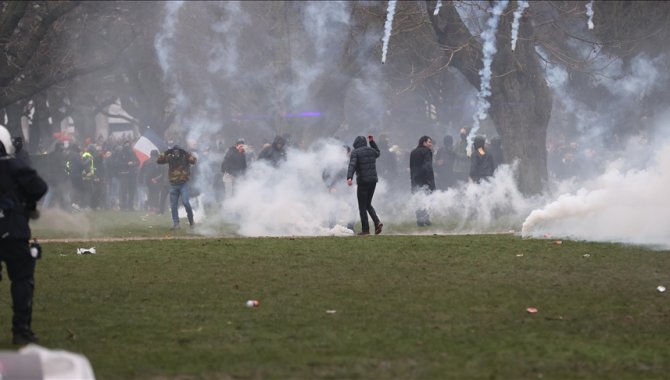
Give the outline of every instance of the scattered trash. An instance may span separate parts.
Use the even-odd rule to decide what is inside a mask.
[[[562,243],[562,241],[560,240],[556,240],[552,242],[557,245],[561,245]]]
[[[584,254],[583,257],[587,258],[590,257],[590,254],[586,253],[588,254]]]
[[[657,291],[662,293],[666,291],[666,287],[661,285],[660,285],[655,289],[659,290]]]
[[[326,313],[329,314],[334,314],[338,311],[334,310],[326,310]]]
[[[247,300],[246,303],[246,307],[250,308],[254,308],[259,306],[260,302],[257,300]]]
[[[533,314],[537,313],[538,311],[538,309],[533,307],[528,307],[526,310],[528,313]]]
[[[90,247],[92,248],[77,248],[76,254],[77,253],[78,255],[95,254],[96,254],[96,250],[95,247]]]
[[[523,254],[516,254],[516,257],[522,257],[525,255]]]

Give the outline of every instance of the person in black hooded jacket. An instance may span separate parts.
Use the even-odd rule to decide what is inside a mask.
[[[422,136],[419,140],[417,147],[410,153],[410,170],[411,192],[415,193],[423,191],[431,193],[436,189],[435,184],[433,165],[432,140],[429,136]],[[416,211],[417,226],[427,226],[431,225],[430,219],[427,209],[421,208]]]
[[[276,136],[272,144],[262,149],[258,157],[259,160],[266,160],[270,162],[275,167],[279,166],[281,161],[286,161],[286,152],[285,147],[286,143],[286,139],[281,136]]]
[[[13,343],[22,345],[39,341],[31,329],[34,283],[34,274],[37,255],[33,255],[29,242],[31,235],[29,224],[29,219],[36,219],[39,215],[35,205],[48,190],[46,182],[30,167],[26,163],[12,155],[14,148],[11,144],[9,133],[6,128],[0,126],[0,260],[4,261],[11,284],[10,289],[12,300],[13,315],[12,322]]]
[[[368,136],[370,146],[368,146],[364,136],[359,136],[355,138],[353,145],[354,149],[351,153],[347,174],[347,185],[352,186],[354,173],[356,174],[358,207],[361,219],[362,231],[357,235],[370,235],[370,230],[368,218],[368,212],[375,226],[375,234],[381,234],[383,225],[371,203],[378,180],[376,168],[376,161],[380,154],[380,150],[377,145],[372,136]]]
[[[485,151],[485,138],[482,136],[476,136],[473,143],[473,147],[474,149],[471,155],[471,164],[469,176],[470,180],[478,184],[483,180],[493,176],[494,170],[494,163],[492,155]]]

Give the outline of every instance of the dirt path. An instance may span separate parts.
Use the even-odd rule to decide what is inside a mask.
[[[141,241],[156,240],[160,241],[169,240],[198,240],[222,238],[224,237],[192,236],[166,236],[162,237],[104,237],[82,238],[75,237],[71,238],[42,239],[38,239],[40,243],[64,243],[81,242],[85,243],[98,242],[113,242],[136,241]]]

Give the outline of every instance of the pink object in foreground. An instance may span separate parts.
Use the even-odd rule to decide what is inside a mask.
[[[528,307],[526,310],[528,313],[533,314],[538,312],[538,309],[533,307]]]

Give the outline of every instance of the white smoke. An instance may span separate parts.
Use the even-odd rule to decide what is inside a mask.
[[[433,15],[436,16],[439,14],[439,11],[442,6],[442,0],[437,0],[436,6],[434,11]]]
[[[154,45],[159,63],[167,82],[175,95],[178,107],[181,106],[186,107],[188,103],[188,99],[176,78],[174,71],[173,52],[172,43],[174,42],[179,12],[185,2],[181,1],[173,1],[165,3],[166,11],[165,19],[163,23],[161,31],[157,34]]]
[[[486,119],[488,110],[490,105],[487,99],[491,94],[491,88],[490,84],[492,71],[491,68],[493,57],[497,51],[496,44],[496,37],[500,16],[508,4],[508,0],[498,0],[495,4],[491,11],[491,16],[486,23],[486,27],[481,35],[483,42],[482,46],[483,62],[483,68],[479,71],[480,77],[480,90],[477,97],[477,111],[473,118],[473,127],[468,135],[467,144],[468,156],[470,153],[472,143],[480,127],[479,121]]]
[[[616,59],[607,66],[603,76],[598,77],[596,83],[604,85],[613,95],[629,98],[637,98],[643,96],[655,87],[660,85],[667,80],[667,73],[660,69],[666,60],[666,56],[664,55],[651,59],[643,55],[634,57],[631,61],[629,72],[624,72],[622,59]]]
[[[221,212],[205,220],[202,232],[216,234],[222,223],[232,223],[238,226],[238,234],[245,236],[306,236],[347,235],[353,233],[345,227],[350,222],[358,220],[355,187],[346,186],[346,171],[335,182],[335,191],[330,193],[323,178],[323,173],[327,170],[335,173],[347,167],[348,159],[341,143],[333,140],[323,140],[316,143],[306,151],[288,149],[287,160],[277,168],[270,166],[264,161],[257,161],[252,164],[244,177],[237,182],[235,194],[225,200]]]
[[[529,7],[528,1],[522,0],[517,0],[517,8],[513,14],[512,32],[511,39],[512,39],[511,44],[511,48],[514,52],[516,46],[518,35],[520,19],[523,14],[524,10]]]
[[[222,12],[224,16],[221,21],[213,23],[210,27],[215,34],[215,38],[210,53],[210,58],[208,61],[208,72],[218,74],[223,70],[223,74],[229,77],[236,74],[239,66],[238,59],[239,58],[238,49],[239,30],[245,25],[250,24],[250,19],[248,15],[242,11],[240,1],[225,1],[227,2],[215,3],[223,8],[224,12]]]
[[[594,1],[592,0],[590,2],[585,5],[586,9],[586,13],[588,17],[588,29],[590,30],[594,29],[593,17],[594,15],[593,5]]]
[[[388,50],[389,42],[392,30],[392,26],[395,13],[397,0],[389,0],[388,4],[387,13],[387,17],[384,26],[383,46],[382,51],[382,61],[381,59],[382,64],[386,62],[386,58]]]
[[[554,202],[532,212],[524,222],[522,228],[522,237],[540,237],[548,235],[580,240],[627,243],[659,246],[666,249],[670,247],[670,214],[664,211],[670,207],[670,200],[667,196],[666,191],[670,183],[670,144],[666,144],[659,149],[653,165],[645,169],[622,170],[623,159],[612,163],[604,174],[592,181],[586,183],[577,191],[559,196]]]

